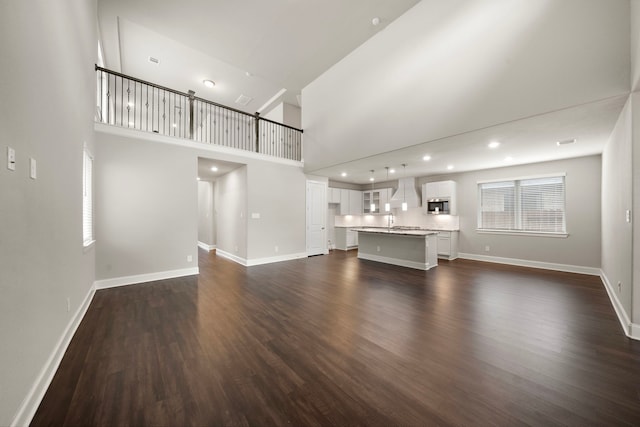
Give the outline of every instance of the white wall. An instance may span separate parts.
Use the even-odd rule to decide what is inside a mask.
[[[0,195],[0,343],[0,425],[5,426],[15,422],[27,424],[55,367],[47,362],[82,303],[90,293],[94,275],[94,250],[83,251],[82,220],[82,172],[83,144],[93,148],[93,122],[95,83],[93,68],[97,56],[96,17],[96,2],[84,0],[52,1],[21,0],[0,2],[0,145]],[[16,149],[17,161],[15,173],[6,168],[7,145]],[[37,159],[37,180],[30,180],[28,172],[28,157]],[[70,301],[70,311],[67,310],[67,297]]]
[[[580,158],[454,174],[418,179],[418,183],[451,179],[457,182],[457,195],[460,230],[459,252],[467,254],[508,258],[592,268],[600,268],[601,241],[600,230],[601,225],[600,194],[601,159],[599,155]],[[569,237],[563,238],[483,234],[477,232],[477,181],[517,178],[552,173],[566,173],[566,218]],[[491,251],[485,252],[485,246],[489,246]]]
[[[632,103],[630,98],[621,114],[614,130],[606,145],[602,155],[602,249],[601,262],[603,272],[611,286],[610,290],[614,292],[621,304],[629,319],[631,318],[632,302],[632,225],[626,222],[625,211],[631,209],[632,199],[632,158],[631,154],[632,146]],[[617,286],[619,281],[622,285],[620,291]]]
[[[214,206],[214,195],[213,190],[215,183],[208,181],[198,181],[198,241],[210,246],[215,246],[215,227]]]
[[[306,178],[301,168],[266,162],[250,164],[248,170],[248,254],[249,260],[280,256],[288,254],[294,255],[306,252]],[[260,219],[255,219],[250,216],[254,213],[260,214]],[[278,245],[278,253],[274,250]]]
[[[327,166],[514,120],[627,93],[629,86],[629,3],[625,1],[581,0],[460,0],[456,1],[421,1],[308,85],[302,91],[305,165],[306,171],[314,171]]]
[[[248,195],[247,186],[247,167],[243,166],[232,171],[218,178],[214,190],[214,198],[216,201],[215,213],[217,234],[217,249],[243,259],[247,259],[247,199]]]
[[[190,150],[175,146],[97,132],[96,137],[96,160],[95,164],[96,180],[96,279],[101,280],[186,269],[197,267],[197,220],[198,216],[197,181],[197,158]],[[187,262],[187,256],[192,256],[192,262]]]

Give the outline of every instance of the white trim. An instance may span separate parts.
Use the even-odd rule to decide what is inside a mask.
[[[627,314],[614,289],[611,285],[606,275],[603,270],[600,270],[600,277],[614,309],[619,321],[626,336],[636,340],[640,340],[640,325],[632,323]]]
[[[174,137],[133,129],[120,127],[118,126],[95,122],[94,127],[95,131],[131,138],[136,138],[156,142],[160,142],[173,145],[235,156],[272,162],[302,168],[305,162],[279,158],[259,153],[228,147],[218,145],[192,141],[185,139]]]
[[[517,259],[465,253],[459,253],[457,257],[464,259],[488,262],[536,268],[543,269],[566,272],[585,274],[589,275],[600,276],[600,269],[592,267],[570,265],[566,264],[552,263],[537,261]]]
[[[265,104],[258,109],[257,112],[261,114],[263,114],[264,110],[265,110],[270,107],[277,102],[279,98],[283,96],[287,91],[287,89],[285,88],[281,88],[272,98],[265,102]]]
[[[541,232],[521,230],[505,230],[483,229],[476,229],[476,232],[480,234],[512,235],[515,236],[541,237],[562,238],[566,238],[570,235],[565,232],[561,232],[557,233],[553,232]]]
[[[296,259],[307,258],[307,254],[303,252],[304,253],[298,253],[278,256],[253,259],[246,261],[246,266],[253,266],[274,263],[292,260]]]
[[[220,249],[216,249],[216,255],[228,259],[244,266],[247,266],[247,260],[244,258],[235,255]]]
[[[215,249],[216,249],[216,245],[209,245],[205,243],[198,241],[198,247],[199,247],[207,251],[211,251]]]
[[[415,269],[424,270],[428,270],[432,268],[437,266],[437,264],[431,266],[426,263],[419,262],[393,258],[364,253],[359,253],[357,258],[373,261],[396,265]]]
[[[553,173],[537,175],[526,176],[518,177],[513,177],[498,179],[486,180],[478,181],[475,183],[480,184],[493,183],[502,182],[506,182],[520,180],[539,179],[543,178],[562,177],[566,177],[566,172],[559,173]]]
[[[96,289],[103,289],[115,287],[148,282],[167,279],[186,276],[195,275],[199,274],[199,267],[192,267],[194,268],[189,268],[150,273],[129,276],[125,276],[107,279],[99,280],[95,282]]]
[[[307,254],[302,252],[298,253],[270,257],[250,259],[250,260],[240,257],[220,249],[216,249],[216,255],[217,255],[230,260],[247,267],[267,264],[286,261],[297,259],[306,258]]]
[[[90,287],[84,300],[72,317],[53,350],[22,403],[10,426],[25,426],[29,425],[47,390],[77,329],[85,315],[96,291],[95,284]]]

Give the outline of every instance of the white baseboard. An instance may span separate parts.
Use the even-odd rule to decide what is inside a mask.
[[[215,249],[216,249],[216,245],[209,245],[205,243],[198,241],[198,247],[199,247],[207,251],[211,251]]]
[[[141,283],[167,279],[186,276],[195,275],[199,274],[199,268],[197,267],[182,269],[136,275],[119,277],[115,278],[99,280],[95,282],[95,289],[103,289]]]
[[[297,253],[295,254],[290,254],[272,257],[259,258],[250,260],[247,260],[247,266],[251,266],[260,265],[279,262],[287,261],[297,259],[306,258],[308,254],[304,253]]]
[[[600,269],[592,267],[578,266],[564,264],[535,261],[491,256],[465,253],[459,253],[457,257],[464,259],[488,262],[536,268],[543,269],[566,272],[585,274],[589,275],[600,276]]]
[[[357,258],[368,260],[390,264],[405,267],[422,270],[428,270],[432,268],[438,265],[428,265],[427,263],[423,263],[412,261],[381,256],[365,253],[359,253]]]
[[[628,337],[636,340],[640,340],[640,325],[632,323],[627,313],[619,299],[615,290],[611,285],[604,271],[600,270],[600,277],[614,309],[624,332]]]
[[[216,255],[233,261],[244,266],[247,266],[247,260],[244,258],[235,255],[220,249],[216,249]]]
[[[217,255],[230,260],[247,267],[272,263],[280,262],[303,258],[307,257],[306,253],[301,253],[289,254],[272,257],[258,258],[249,260],[235,255],[220,249],[216,249],[216,253]]]
[[[71,340],[83,318],[95,294],[96,289],[94,284],[90,288],[88,293],[82,303],[75,312],[53,350],[21,405],[11,424],[12,427],[17,426],[27,426],[31,423],[32,419],[46,392],[59,366]]]

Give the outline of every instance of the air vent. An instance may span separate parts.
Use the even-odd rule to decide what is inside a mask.
[[[148,59],[149,61],[150,62],[156,65],[159,65],[160,62],[159,59],[155,58],[150,56]]]
[[[574,137],[574,139],[570,139],[561,141],[557,141],[556,144],[559,146],[572,144],[576,142],[577,141]]]
[[[252,101],[252,98],[242,94],[236,99],[235,103],[245,106],[250,102]]]

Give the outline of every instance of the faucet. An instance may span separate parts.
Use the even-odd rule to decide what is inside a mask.
[[[392,224],[394,223],[394,218],[392,213],[389,213],[388,216],[388,229],[390,229]]]

